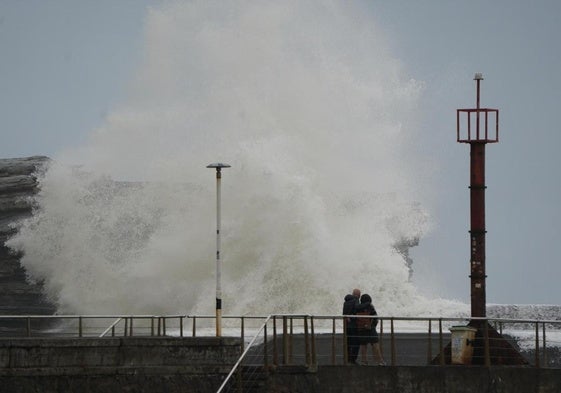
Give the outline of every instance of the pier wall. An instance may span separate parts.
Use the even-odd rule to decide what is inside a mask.
[[[136,392],[215,392],[241,354],[241,340],[237,338],[193,337],[178,338],[174,337],[121,337],[119,338],[28,338],[0,339],[0,393],[39,392],[78,392],[93,393],[125,391]]]
[[[229,337],[218,338],[214,337],[187,337],[183,338],[171,337],[121,337],[117,338],[32,338],[0,339],[0,369],[75,367],[89,368],[94,367],[124,367],[179,366],[191,365],[220,367],[233,365],[240,355],[240,339]]]
[[[452,392],[457,393],[527,393],[531,392],[548,393],[561,393],[561,369],[541,369],[525,367],[494,366],[490,367],[476,366],[401,366],[394,367],[366,366],[320,366],[315,373],[292,370],[280,371],[271,374],[267,392],[311,392],[334,393],[436,393]]]
[[[41,392],[64,392],[97,393],[115,391],[163,393],[189,392],[214,393],[218,388],[238,358],[241,350],[240,338],[192,337],[179,338],[169,337],[122,337],[118,338],[22,338],[0,340],[0,393]],[[487,392],[500,393],[525,393],[529,392],[556,393],[561,392],[561,369],[505,366],[484,367],[480,366],[370,366],[344,365],[334,366],[322,365],[315,368],[300,366],[273,367],[252,384],[251,392],[315,392],[360,393],[365,392],[400,393],[438,393],[442,392],[473,393]]]

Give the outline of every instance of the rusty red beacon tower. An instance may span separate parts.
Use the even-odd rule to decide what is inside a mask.
[[[485,250],[486,246],[485,239],[486,235],[485,216],[485,148],[488,143],[497,143],[499,139],[499,109],[480,108],[480,85],[483,78],[481,73],[476,73],[474,79],[476,83],[476,109],[457,109],[457,143],[470,143],[470,241],[471,317],[486,317],[486,278],[485,265],[486,255]],[[467,117],[467,122],[460,122],[465,119]],[[462,131],[461,125],[466,126]]]
[[[485,194],[485,148],[488,143],[497,143],[499,139],[499,109],[481,108],[480,103],[480,87],[483,77],[481,73],[476,73],[474,79],[476,83],[476,107],[469,109],[457,109],[457,142],[470,144],[470,268],[471,320],[467,326],[476,329],[474,340],[467,340],[466,346],[473,346],[473,354],[467,363],[478,365],[525,365],[529,363],[509,341],[504,338],[486,319],[486,257]],[[450,342],[437,357],[433,360],[433,364],[452,364]]]
[[[481,108],[480,103],[480,87],[483,77],[481,73],[476,73],[474,79],[476,83],[476,107],[469,109],[457,109],[457,142],[470,144],[470,246],[471,320],[469,325],[477,330],[473,344],[473,364],[492,364],[515,365],[528,364],[524,357],[486,321],[486,251],[485,200],[485,148],[488,143],[497,143],[499,139],[499,109]]]

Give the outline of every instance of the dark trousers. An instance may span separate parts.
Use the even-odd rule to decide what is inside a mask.
[[[358,355],[360,346],[357,328],[355,326],[347,324],[347,354],[349,362],[356,362]]]

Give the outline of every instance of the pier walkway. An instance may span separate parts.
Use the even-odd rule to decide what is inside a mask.
[[[210,316],[123,316],[0,316],[0,391],[21,392],[40,390],[44,392],[100,392],[104,391],[197,392],[266,391],[323,392],[358,392],[377,391],[391,393],[427,393],[449,391],[469,393],[483,391],[482,387],[494,383],[504,388],[495,391],[524,392],[529,388],[545,393],[561,392],[561,365],[559,353],[560,321],[510,320],[489,320],[525,357],[528,364],[520,367],[474,366],[451,366],[447,358],[438,358],[451,345],[450,327],[468,323],[467,319],[381,317],[378,327],[386,365],[350,365],[345,358],[345,332],[342,316],[279,315],[263,316],[223,316],[223,337],[214,337],[214,318]]]

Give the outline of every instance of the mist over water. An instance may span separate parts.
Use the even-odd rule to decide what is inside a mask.
[[[372,295],[380,315],[447,315],[467,311],[467,306],[450,301],[424,298],[408,280],[408,268],[393,246],[398,240],[417,237],[431,229],[430,217],[418,200],[421,189],[414,146],[419,137],[415,119],[423,84],[405,75],[378,28],[358,3],[323,1],[244,2],[185,1],[149,11],[147,15],[144,59],[131,79],[129,98],[110,114],[104,124],[92,133],[88,144],[57,156],[42,178],[36,214],[24,224],[8,245],[25,253],[22,262],[32,279],[44,280],[46,291],[62,313],[213,313],[215,292],[216,183],[214,170],[204,168],[211,162],[226,162],[233,167],[222,172],[222,277],[224,314],[261,314],[288,312],[324,314],[340,314],[344,295],[356,287]]]

